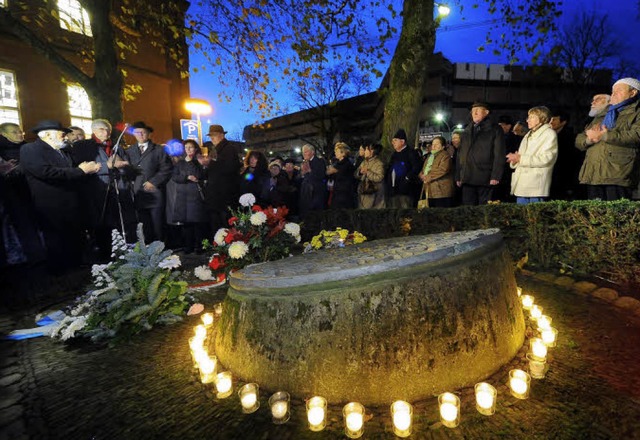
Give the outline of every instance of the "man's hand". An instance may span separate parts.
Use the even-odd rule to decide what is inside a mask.
[[[151,182],[147,181],[143,183],[143,190],[146,192],[154,192],[156,191],[156,187]]]
[[[510,153],[506,155],[506,159],[508,163],[512,164],[516,165],[515,164],[519,163],[521,157],[519,153],[517,152],[515,153]]]
[[[190,175],[186,178],[190,181],[193,182],[198,182],[198,178],[196,176]]]
[[[83,162],[78,165],[78,169],[79,168],[86,174],[94,174],[98,172],[101,168],[101,164],[94,162],[96,161],[93,161],[89,162]]]
[[[586,130],[586,135],[590,142],[595,143],[599,142],[603,136],[604,134],[608,132],[607,128],[602,125],[598,125],[600,126],[595,126]]]
[[[493,179],[491,180],[489,181],[491,182],[489,182],[491,186],[494,186],[499,184],[499,180]]]
[[[462,182],[460,181],[456,181],[456,185],[459,187],[463,186],[462,185]]]

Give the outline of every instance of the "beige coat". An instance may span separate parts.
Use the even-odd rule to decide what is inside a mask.
[[[514,165],[510,165],[515,171],[512,177],[511,188],[511,194],[521,197],[548,197],[550,189],[553,167],[557,159],[558,151],[557,134],[549,125],[545,124],[536,130],[529,131],[524,137],[518,150],[520,161]]]
[[[454,193],[454,185],[452,159],[446,150],[442,150],[435,155],[433,163],[429,172],[426,176],[427,181],[424,184],[429,198],[433,199],[442,198],[453,197]]]
[[[360,180],[358,187],[358,208],[363,209],[380,209],[385,208],[385,199],[384,176],[385,171],[383,162],[376,156],[364,160],[355,172],[356,179]],[[377,187],[377,192],[373,194],[361,194],[362,182],[366,177],[361,172],[363,168],[367,168],[366,178],[376,183]]]

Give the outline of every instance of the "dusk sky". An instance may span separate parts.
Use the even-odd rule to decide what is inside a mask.
[[[491,25],[489,21],[496,18],[482,10],[465,7],[462,16],[459,10],[453,8],[450,15],[442,21],[436,40],[436,52],[442,52],[451,62],[466,62],[500,64],[508,62],[506,56],[495,56],[490,49],[482,53],[477,50],[484,40],[485,36]],[[227,137],[241,141],[243,126],[262,121],[258,112],[247,112],[242,98],[234,93],[231,103],[219,102],[218,95],[221,87],[212,72],[192,73],[190,81],[191,97],[209,100],[214,110],[212,114],[202,118],[204,132],[211,123],[222,124],[229,133]],[[560,20],[561,26],[571,22],[582,11],[598,11],[609,16],[609,24],[613,25],[612,33],[618,37],[624,36],[627,51],[636,52],[640,42],[640,35],[635,30],[638,25],[638,6],[636,0],[597,1],[593,0],[566,0],[562,9],[564,14]],[[296,103],[291,100],[286,90],[280,90],[279,95],[280,102],[292,109],[296,109]],[[195,66],[203,63],[202,57],[191,51],[191,64]],[[389,42],[388,49],[393,53],[397,39]],[[380,70],[386,71],[390,59],[381,63]],[[379,86],[379,80],[374,80],[370,92]],[[400,21],[396,26],[400,28]]]

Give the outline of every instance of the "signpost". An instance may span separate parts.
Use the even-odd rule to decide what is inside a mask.
[[[199,121],[195,120],[187,119],[180,119],[181,129],[181,133],[183,141],[187,139],[192,139],[200,143],[201,143]]]

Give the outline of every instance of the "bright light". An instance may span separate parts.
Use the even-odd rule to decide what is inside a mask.
[[[457,123],[456,128],[461,129],[465,128],[464,127],[463,124],[458,124]]]
[[[442,17],[448,16],[449,15],[451,11],[449,7],[445,4],[436,4],[437,6],[438,15]]]
[[[207,101],[200,99],[191,98],[185,101],[185,109],[190,112],[199,115],[208,114],[212,112],[212,107]]]
[[[435,115],[435,119],[440,122],[442,122],[444,119],[444,115],[442,113],[438,113]]]
[[[299,147],[297,147],[294,149],[295,153],[299,153],[297,154],[301,153],[301,148]]]

